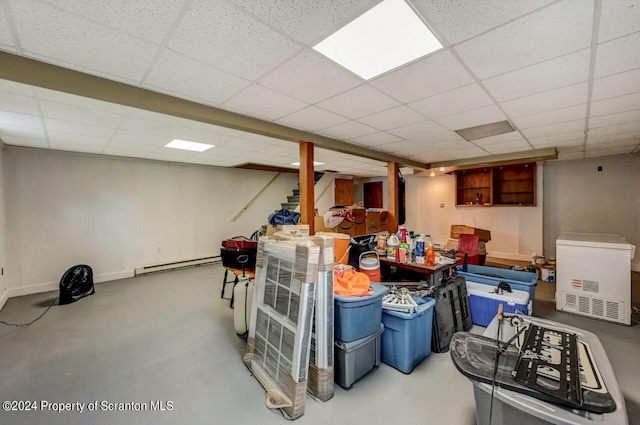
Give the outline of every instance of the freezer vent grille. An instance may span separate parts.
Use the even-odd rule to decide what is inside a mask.
[[[590,307],[589,302],[589,298],[581,296],[578,297],[579,301],[579,311],[583,313],[589,313]],[[602,308],[600,308],[600,316],[602,312]],[[594,311],[593,314],[597,314]]]
[[[624,323],[624,308],[623,301],[607,300],[580,295],[562,292],[560,310],[567,311],[574,313],[606,320]]]
[[[613,320],[618,320],[621,316],[619,309],[619,303],[608,301],[606,302],[607,308],[607,312],[606,317]]]
[[[601,300],[597,299],[593,299],[593,314],[602,317],[604,313],[604,302]]]

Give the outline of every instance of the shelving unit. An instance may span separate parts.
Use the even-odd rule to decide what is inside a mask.
[[[460,207],[481,206],[536,206],[536,163],[525,163],[524,164],[506,165],[456,171],[456,206]]]

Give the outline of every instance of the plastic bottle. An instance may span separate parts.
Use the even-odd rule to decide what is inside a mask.
[[[420,235],[419,234],[417,240],[416,238],[415,253],[415,260],[416,264],[424,264],[426,260],[425,255],[425,239]]]
[[[432,238],[428,234],[425,239],[425,249],[426,265],[429,266],[435,266],[435,249]]]
[[[391,260],[396,260],[397,256],[397,249],[399,244],[399,240],[395,234],[391,234],[387,240],[387,248],[386,250],[387,254],[387,258]]]

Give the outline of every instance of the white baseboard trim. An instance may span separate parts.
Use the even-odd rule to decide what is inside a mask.
[[[6,288],[0,296],[0,310],[3,308],[9,297],[9,292]]]
[[[8,288],[0,297],[0,310],[4,305],[9,298],[59,290],[59,282],[48,282],[16,288]],[[127,278],[134,277],[134,269],[102,274],[94,276],[94,283],[100,283]]]
[[[522,254],[504,253],[491,251],[491,252],[487,254],[487,259],[496,258],[513,260],[524,261],[531,261],[531,257],[530,255]]]

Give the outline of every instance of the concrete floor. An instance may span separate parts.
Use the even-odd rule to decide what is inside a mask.
[[[94,295],[68,306],[55,306],[39,321],[28,327],[17,329],[0,325],[0,399],[42,402],[89,403],[138,403],[151,407],[150,401],[172,402],[173,410],[132,412],[105,411],[61,412],[48,411],[0,412],[0,424],[21,424],[185,424],[215,423],[236,424],[280,424],[289,423],[279,413],[268,410],[264,404],[264,391],[241,361],[245,344],[233,331],[233,312],[220,297],[223,269],[219,264],[99,284]],[[336,386],[334,399],[320,404],[308,397],[305,414],[296,424],[442,424],[471,425],[476,423],[472,384],[454,368],[448,353],[430,355],[408,376],[384,364],[346,391]],[[597,334],[605,346],[626,399],[630,424],[640,424],[640,395],[637,391],[640,373],[637,361],[640,348],[640,326],[629,327],[556,312],[550,300],[536,300],[537,315],[585,329]],[[33,320],[57,295],[57,291],[10,299],[0,313],[0,320],[18,322]],[[540,293],[547,293],[549,288],[540,288]]]

